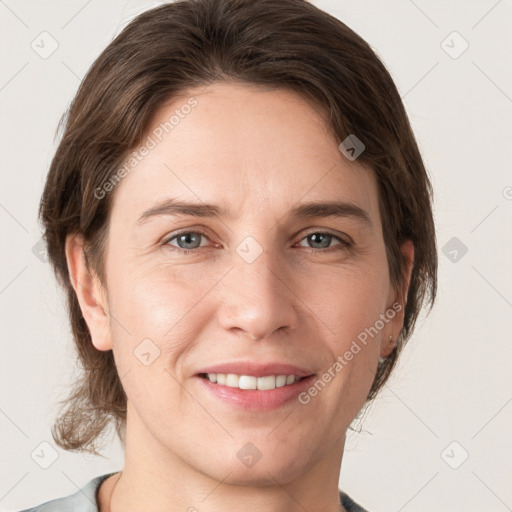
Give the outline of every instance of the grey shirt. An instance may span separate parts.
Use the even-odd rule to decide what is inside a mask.
[[[19,512],[99,512],[97,500],[97,495],[100,485],[109,477],[116,473],[109,473],[97,477],[91,480],[74,494],[64,497],[55,499],[25,510]],[[346,494],[341,491],[339,493],[340,501],[348,512],[368,512],[358,505]]]

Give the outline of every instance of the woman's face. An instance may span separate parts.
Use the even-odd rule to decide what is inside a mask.
[[[101,350],[112,348],[128,401],[128,439],[137,439],[147,456],[169,455],[210,477],[227,482],[290,481],[336,451],[341,456],[345,430],[363,405],[373,380],[379,356],[388,354],[402,326],[403,311],[397,312],[395,295],[390,283],[379,210],[377,184],[372,171],[344,157],[320,113],[300,96],[285,90],[264,91],[253,86],[218,84],[194,90],[160,110],[147,134],[152,137],[143,156],[115,188],[106,256],[109,321],[103,326],[105,336],[95,336],[102,326],[92,328],[95,346]],[[224,372],[250,376],[301,374],[312,376],[291,386],[267,390],[245,390],[207,381],[198,374],[228,364],[248,364],[238,368],[221,368]],[[304,205],[312,203],[348,203],[353,209],[338,207],[338,215]],[[187,213],[173,209],[172,203],[192,203]],[[272,364],[293,365],[296,369],[267,366]],[[249,386],[258,380],[245,378],[241,380]],[[260,379],[260,386],[273,380]]]

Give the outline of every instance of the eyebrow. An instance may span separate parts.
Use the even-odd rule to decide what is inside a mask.
[[[365,210],[353,203],[340,201],[325,201],[321,202],[313,202],[301,203],[290,210],[286,215],[288,217],[304,218],[327,217],[335,217],[340,218],[347,217],[355,219],[364,223],[367,227],[372,228],[373,226],[370,216]],[[176,216],[180,215],[209,218],[218,216],[226,218],[233,218],[234,216],[229,209],[213,204],[197,203],[168,199],[143,212],[136,224],[142,224],[146,222],[151,218],[165,216]]]

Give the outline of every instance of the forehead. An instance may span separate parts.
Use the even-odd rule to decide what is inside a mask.
[[[325,115],[315,105],[296,93],[285,89],[270,90],[251,85],[217,83],[209,86],[191,89],[162,106],[153,118],[142,144],[152,148],[143,157],[138,159],[117,187],[113,213],[122,206],[124,216],[132,219],[143,210],[169,197],[178,197],[185,200],[229,205],[230,210],[236,217],[253,212],[286,210],[302,200],[341,200],[353,202],[367,211],[374,219],[377,215],[377,187],[373,171],[355,161],[348,161],[338,149],[338,143],[325,120]]]

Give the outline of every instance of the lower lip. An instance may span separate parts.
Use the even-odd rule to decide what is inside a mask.
[[[218,398],[232,405],[245,410],[274,410],[281,407],[297,398],[299,394],[307,389],[310,385],[315,375],[312,375],[297,382],[270,390],[246,390],[217,384],[210,381],[206,378],[196,376],[202,386],[209,392]]]

